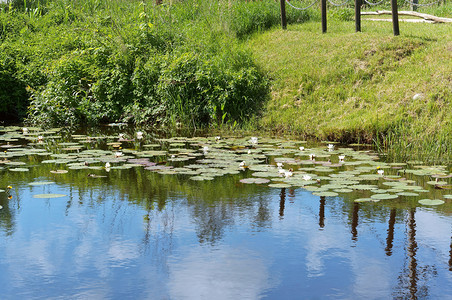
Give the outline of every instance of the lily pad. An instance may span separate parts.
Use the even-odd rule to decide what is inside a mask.
[[[64,174],[69,172],[66,170],[51,170],[50,172],[54,174]]]
[[[32,182],[28,184],[30,185],[35,186],[44,185],[53,184],[56,182],[48,181],[39,181],[37,182]]]
[[[353,201],[359,203],[366,202],[379,202],[380,200],[369,198],[358,198],[360,199],[356,199]]]
[[[423,205],[440,205],[446,203],[442,200],[436,199],[431,200],[433,199],[422,199],[417,202]]]
[[[32,198],[58,198],[68,196],[64,194],[37,194],[32,196],[34,197]]]
[[[449,195],[444,195],[442,196],[446,199],[452,199],[452,194],[447,194]]]
[[[290,184],[280,183],[273,183],[275,184],[271,184],[267,185],[270,187],[279,188],[290,188],[291,186]]]
[[[401,193],[397,193],[397,195],[402,196],[412,197],[419,196],[419,194],[411,192],[399,192]]]
[[[377,200],[386,200],[398,198],[398,195],[388,194],[374,194],[376,195],[372,195],[371,198]]]
[[[338,193],[334,192],[327,191],[324,191],[320,192],[313,192],[313,196],[314,195],[322,197],[334,197],[339,195]]]
[[[243,178],[245,179],[241,179],[240,182],[248,184],[253,184],[251,183],[260,184],[264,184],[270,182],[270,180],[269,179],[261,178]]]
[[[27,168],[11,168],[13,169],[9,169],[9,171],[18,172],[27,172],[30,170]]]

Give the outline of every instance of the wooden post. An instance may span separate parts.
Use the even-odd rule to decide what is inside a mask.
[[[282,29],[286,29],[287,27],[286,13],[285,8],[285,0],[280,0],[281,16],[281,23]]]
[[[392,17],[393,29],[394,35],[397,36],[400,34],[399,31],[398,13],[397,2],[397,0],[391,0]]]
[[[321,10],[322,28],[322,33],[326,33],[327,31],[327,17],[326,4],[326,0],[321,0]]]
[[[418,0],[412,0],[413,5],[412,3],[412,9],[413,11],[417,11],[418,10],[418,6],[417,3],[418,5]]]
[[[361,32],[361,0],[355,0],[355,31],[357,32]]]

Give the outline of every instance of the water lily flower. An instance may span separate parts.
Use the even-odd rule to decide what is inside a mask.
[[[208,146],[204,146],[203,149],[204,154],[206,154],[208,152],[209,148]]]
[[[284,172],[284,174],[285,178],[292,177],[293,175],[293,170],[291,167],[289,170]]]
[[[216,136],[215,139],[217,141],[218,141],[222,138],[220,136]]]
[[[242,168],[246,167],[246,163],[247,162],[243,161],[238,165]]]
[[[136,133],[137,139],[142,139],[143,137],[143,132],[141,131],[139,131]]]
[[[383,175],[384,174],[384,170],[380,168],[380,166],[377,167],[377,172],[379,175]]]
[[[309,175],[303,175],[302,178],[303,180],[307,181],[312,179],[313,178]]]
[[[334,144],[328,144],[328,151],[333,151],[334,149]]]
[[[118,158],[122,156],[124,154],[119,150],[114,153],[116,159],[117,158]]]
[[[247,153],[247,154],[251,154],[252,153],[250,148]]]
[[[176,157],[173,153],[171,156],[171,159],[177,158]]]
[[[109,169],[111,166],[112,165],[108,162],[106,162],[105,167],[105,169]]]
[[[305,149],[305,147],[301,146],[299,148],[300,151],[304,151]]]
[[[8,190],[12,189],[12,186],[9,185],[5,188]]]
[[[281,162],[277,162],[277,166],[278,168],[282,168],[283,167],[283,163]]]
[[[258,144],[258,137],[251,137],[250,142],[255,145],[256,144]]]
[[[345,155],[339,155],[338,158],[339,158],[339,162],[343,162],[345,158]]]
[[[37,137],[38,141],[38,142],[42,142],[43,140],[43,136],[41,135]]]
[[[124,139],[125,135],[124,133],[119,133],[118,137],[120,140]]]
[[[25,127],[23,128],[22,129],[23,134],[28,134],[29,132],[28,128]]]

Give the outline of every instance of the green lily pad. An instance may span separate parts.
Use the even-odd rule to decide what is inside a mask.
[[[66,170],[51,170],[50,172],[54,174],[64,174],[69,172]]]
[[[48,181],[39,181],[37,182],[32,182],[28,184],[30,185],[35,186],[44,185],[53,184],[56,182]]]
[[[378,202],[381,200],[369,198],[358,198],[360,199],[356,199],[353,201],[359,203],[366,202]]]
[[[13,169],[9,169],[9,171],[18,172],[27,172],[30,170],[27,168],[11,168]]]
[[[34,197],[32,198],[58,198],[68,196],[64,194],[37,194],[32,196]]]
[[[261,178],[243,178],[245,179],[241,179],[240,182],[248,184],[253,184],[251,183],[260,184],[264,184],[270,182],[270,180],[269,179]]]
[[[275,184],[271,184],[267,185],[270,187],[277,188],[290,188],[291,186],[290,184],[280,183],[273,183]]]
[[[452,199],[452,194],[447,194],[449,195],[444,195],[442,196],[446,199]]]
[[[322,197],[334,197],[339,195],[338,193],[334,192],[327,191],[324,191],[320,192],[313,192],[313,196],[314,195]]]
[[[412,197],[419,196],[419,194],[411,192],[401,192],[397,193],[397,195],[402,196]]]
[[[417,202],[423,205],[440,205],[446,203],[442,200],[437,199],[431,200],[433,199],[422,199]]]
[[[214,178],[215,177],[203,176],[194,176],[190,177],[191,180],[200,181],[209,180],[213,180]]]
[[[385,200],[394,199],[398,198],[398,195],[388,194],[375,194],[371,196],[372,199],[379,200]]]

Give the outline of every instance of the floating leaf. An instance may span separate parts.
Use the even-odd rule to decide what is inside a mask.
[[[18,172],[27,172],[30,170],[27,168],[11,168],[13,169],[9,169],[9,171]]]
[[[398,198],[398,195],[388,194],[374,194],[376,195],[372,195],[371,198],[377,200],[385,200]]]
[[[320,192],[315,192],[312,194],[318,196],[323,197],[331,197],[338,196],[338,193],[334,192],[324,191]]]
[[[28,184],[34,186],[45,185],[53,184],[56,182],[48,181],[39,181],[37,182],[32,182]]]
[[[270,187],[277,188],[290,188],[291,186],[290,184],[280,183],[273,183],[275,184],[271,184],[267,185]]]
[[[423,205],[440,205],[446,203],[442,200],[436,199],[433,200],[429,199],[422,199],[417,202]]]
[[[400,196],[405,196],[412,197],[419,196],[419,194],[411,192],[400,192],[396,194]]]
[[[64,174],[69,172],[66,170],[51,170],[50,172],[54,174]]]
[[[447,195],[442,196],[446,199],[452,199],[452,194],[449,194]]]
[[[248,184],[253,184],[251,183],[260,184],[264,184],[270,182],[270,180],[269,179],[261,178],[243,178],[245,179],[241,179],[240,182]]]
[[[37,194],[32,196],[34,197],[32,198],[58,198],[68,196],[64,194]]]

